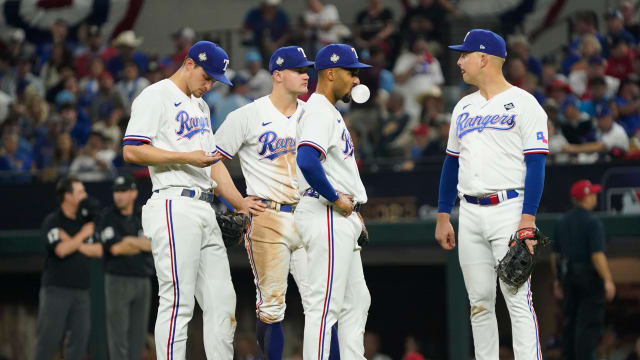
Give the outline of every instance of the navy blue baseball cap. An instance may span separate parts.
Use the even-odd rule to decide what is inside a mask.
[[[223,49],[215,43],[207,41],[199,41],[190,48],[187,56],[193,60],[198,65],[202,67],[207,74],[216,80],[230,86],[234,84],[224,75],[229,62],[229,57]]]
[[[269,63],[269,71],[272,73],[277,70],[281,71],[286,69],[310,67],[314,65],[314,62],[308,60],[302,48],[297,46],[285,46],[287,47],[282,47],[276,50],[271,57]]]
[[[489,30],[477,29],[473,29],[467,33],[464,39],[463,44],[459,45],[451,45],[449,48],[456,51],[467,52],[480,52],[499,57],[506,58],[506,45],[504,39],[499,35]]]
[[[344,44],[329,44],[318,51],[315,61],[315,69],[320,70],[339,67],[348,69],[365,68],[370,68],[373,66],[359,62],[356,51],[352,46]]]

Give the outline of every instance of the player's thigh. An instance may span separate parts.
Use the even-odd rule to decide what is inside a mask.
[[[203,246],[205,227],[202,204],[207,204],[202,201],[183,198],[175,198],[171,199],[150,199],[143,209],[142,219],[145,235],[151,239],[152,253],[159,284],[160,298],[166,297],[169,301],[173,301],[174,291],[174,286],[180,290],[180,297],[187,305],[193,297],[200,259],[200,250]]]
[[[256,283],[263,295],[267,297],[283,297],[286,292],[290,260],[290,250],[284,244],[278,243],[268,243],[260,241],[256,241],[250,237],[246,243],[246,248],[249,259],[254,275]]]
[[[458,247],[460,264],[463,268],[467,265],[484,264],[493,264],[493,259],[492,250],[488,240],[485,237],[483,230],[484,226],[483,221],[483,208],[477,205],[467,203],[463,200],[460,206],[458,237]]]
[[[493,219],[490,224],[488,236],[492,247],[492,251],[494,259],[494,264],[497,264],[504,256],[508,250],[508,245],[510,238],[516,231],[521,219],[522,205],[522,198],[511,199],[499,204],[486,208],[489,213],[489,218]]]

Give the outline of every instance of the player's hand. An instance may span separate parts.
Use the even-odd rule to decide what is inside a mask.
[[[532,215],[526,214],[522,214],[521,220],[517,228],[517,229],[530,228],[536,228],[535,219],[536,218]],[[525,240],[525,244],[529,250],[530,254],[534,255],[534,246],[537,245],[538,241],[534,239],[528,239],[530,240]]]
[[[605,297],[608,302],[612,301],[615,296],[616,290],[615,283],[614,285],[613,281],[608,280],[610,281],[605,281],[604,285],[605,291]]]
[[[261,198],[254,196],[248,196],[243,199],[243,209],[238,210],[238,212],[252,215],[257,216],[266,210],[267,204],[263,203]]]
[[[452,250],[455,246],[455,233],[453,228],[449,220],[449,214],[443,213],[438,213],[437,218],[437,222],[435,232],[435,238],[442,248],[446,250]]]
[[[354,202],[354,195],[346,194],[338,192],[339,197],[333,204],[336,211],[337,211],[346,217],[349,217],[353,211],[355,205]]]
[[[212,155],[209,155],[202,150],[198,150],[186,153],[185,154],[185,161],[187,164],[202,168],[210,166],[222,158],[222,155],[218,152]]]
[[[564,295],[562,287],[559,281],[560,280],[554,280],[553,287],[553,293],[556,299],[561,300],[564,298]]]

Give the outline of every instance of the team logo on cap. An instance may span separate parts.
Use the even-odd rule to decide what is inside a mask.
[[[116,178],[115,183],[118,185],[120,185],[124,184],[125,180],[124,177],[120,176]]]
[[[279,56],[276,60],[275,63],[279,66],[280,66],[284,63],[284,59],[283,58]]]
[[[203,62],[207,60],[207,56],[205,52],[201,52],[198,56],[199,60],[202,62]]]
[[[340,58],[340,56],[339,56],[335,53],[333,53],[331,57],[328,59],[334,63],[337,63]]]
[[[485,49],[485,46],[484,45],[480,45],[479,48],[481,49]]]

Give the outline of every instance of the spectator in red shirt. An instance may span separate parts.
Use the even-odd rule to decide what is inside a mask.
[[[621,80],[625,79],[629,74],[633,73],[633,62],[635,57],[634,54],[630,48],[627,40],[623,37],[617,37],[612,42],[612,46],[610,50],[610,55],[605,73],[608,75],[615,77]]]

